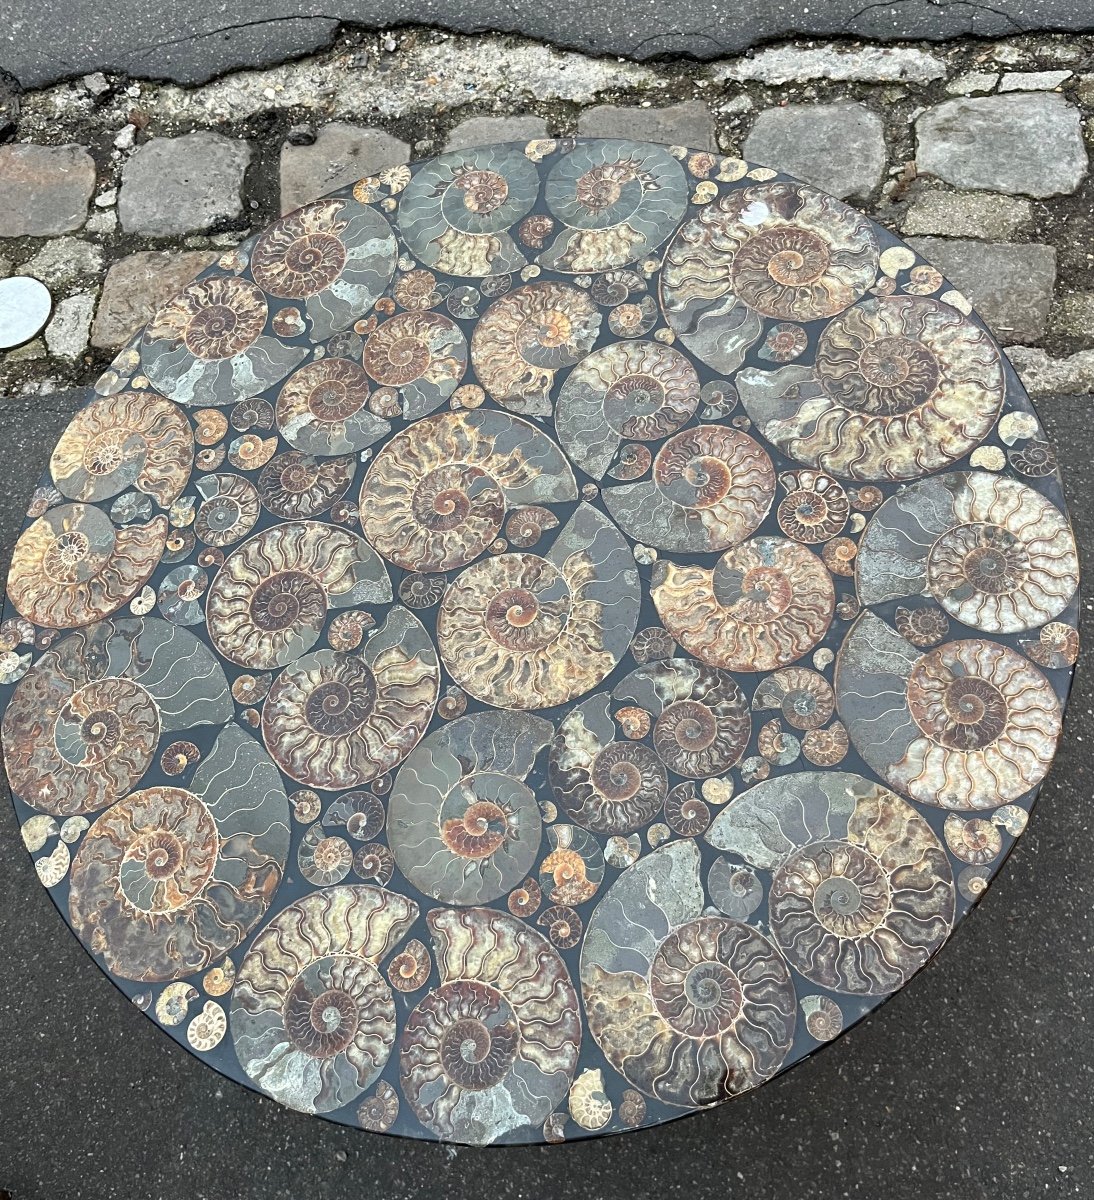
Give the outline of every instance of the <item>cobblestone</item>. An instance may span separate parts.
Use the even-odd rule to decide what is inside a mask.
[[[1052,246],[1037,244],[989,243],[957,238],[912,237],[908,243],[933,264],[965,294],[986,324],[1005,345],[1037,340],[1044,335],[1050,311],[1056,275],[1056,253]]]
[[[32,276],[52,288],[66,286],[78,280],[91,280],[97,277],[103,266],[103,253],[100,247],[75,237],[65,236],[48,242],[29,260],[21,265],[20,273]]]
[[[88,337],[95,305],[95,292],[80,292],[60,301],[55,307],[53,315],[45,330],[44,336],[50,354],[58,358],[74,360],[80,357],[88,347]]]
[[[208,228],[220,222],[242,215],[241,187],[252,153],[247,143],[202,130],[176,138],[158,138],[141,145],[123,169],[118,205],[123,229],[156,237],[172,237]]]
[[[1053,357],[1040,347],[1012,346],[1006,352],[1030,395],[1036,397],[1060,394],[1071,395],[1086,395],[1094,393],[1094,350],[1083,350],[1062,358]]]
[[[830,105],[790,105],[761,112],[744,143],[743,152],[749,160],[774,167],[814,184],[840,198],[866,198],[881,181],[886,161],[886,151],[882,120],[875,112],[851,101]]]
[[[104,350],[116,350],[138,329],[149,320],[158,308],[188,283],[218,256],[212,251],[153,251],[135,253],[114,264],[107,273],[91,333],[91,345]]]
[[[583,136],[642,140],[671,145],[684,145],[699,149],[715,151],[718,147],[714,122],[706,104],[696,100],[663,107],[641,108],[601,105],[585,110],[578,118],[578,133]]]
[[[95,164],[87,150],[79,145],[49,146],[17,144],[0,146],[0,237],[49,236],[78,229],[86,219],[88,206],[95,183]]]
[[[918,171],[932,174],[959,188],[974,188],[1044,197],[1075,192],[1086,173],[1088,162],[1083,142],[1079,111],[1058,94],[1019,94],[947,101],[923,114],[916,124]]]
[[[998,86],[1001,93],[1019,91],[1051,91],[1057,89],[1073,76],[1070,70],[1060,70],[1058,71],[1014,72],[1005,74]]]
[[[296,145],[286,142],[282,147],[280,161],[280,201],[282,214],[329,192],[380,170],[406,161],[411,151],[407,143],[381,130],[337,122],[324,126],[311,145]]]
[[[465,120],[455,127],[448,136],[444,145],[444,150],[456,150],[495,142],[526,141],[547,136],[547,124],[544,119],[533,116],[475,116]]]
[[[992,193],[956,193],[933,189],[916,196],[902,222],[902,229],[905,234],[988,239],[994,241],[1006,241],[1028,228],[1033,223],[1033,210],[1029,200]]]

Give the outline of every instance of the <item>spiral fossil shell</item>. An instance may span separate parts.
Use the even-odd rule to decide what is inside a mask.
[[[673,841],[662,846],[621,874],[595,909],[582,948],[580,970],[582,993],[590,1031],[605,1056],[635,1088],[667,1104],[691,1108],[712,1104],[752,1088],[777,1071],[793,1041],[796,1013],[795,991],[782,956],[759,930],[730,918],[704,915],[699,850],[692,841]]]
[[[200,479],[196,489],[203,498],[194,523],[195,534],[206,544],[217,547],[227,546],[247,535],[257,522],[260,514],[260,503],[257,489],[249,480],[234,474],[213,474]]]
[[[725,426],[699,425],[678,433],[663,443],[653,461],[652,479],[605,489],[604,500],[610,513],[629,536],[669,551],[698,553],[722,550],[742,542],[757,529],[770,507],[775,489],[774,468],[765,450],[749,435]]]
[[[133,792],[100,815],[83,840],[73,862],[69,903],[71,921],[78,935],[121,977],[148,982],[176,979],[205,969],[235,947],[266,912],[281,879],[289,847],[288,802],[280,777],[260,745],[233,725],[224,727],[207,757],[198,767],[188,788],[155,785]]]
[[[437,619],[438,649],[451,676],[469,694],[495,706],[522,709],[550,708],[591,690],[611,671],[625,653],[637,621],[639,602],[637,571],[628,545],[609,520],[589,505],[579,506],[544,558],[530,553],[508,553],[470,565],[453,581],[442,602]]]
[[[1000,353],[985,331],[970,319],[942,302],[908,295],[864,300],[829,323],[820,336],[814,367],[791,365],[769,373],[748,367],[736,376],[741,402],[761,434],[793,459],[839,477],[865,481],[909,480],[950,466],[984,440],[998,417],[1005,387]]]
[[[364,536],[382,556],[411,571],[441,572],[464,566],[484,552],[500,531],[506,511],[525,505],[551,504],[578,499],[572,470],[551,438],[525,421],[497,411],[477,410],[430,416],[392,438],[376,456],[362,484],[360,503]]]
[[[353,456],[317,458],[299,451],[290,451],[273,457],[263,468],[257,483],[257,490],[262,506],[275,516],[285,519],[305,519],[318,516],[343,497],[353,480],[355,464]]]
[[[414,311],[397,314],[382,324],[369,335],[363,350],[363,364],[368,375],[379,385],[396,389],[401,401],[401,415],[408,420],[414,420],[432,412],[447,400],[457,388],[465,372],[468,354],[466,339],[455,322],[437,313]]]
[[[405,1095],[422,1123],[444,1140],[478,1145],[501,1140],[524,1126],[539,1126],[566,1096],[577,1063],[581,1026],[578,998],[563,961],[542,936],[513,917],[488,908],[433,911],[427,917],[442,982],[417,1005],[407,1021],[401,1047],[400,1076]]]
[[[1079,570],[1077,550],[1069,522],[1050,500],[1019,481],[975,471],[942,475],[914,484],[886,501],[874,514],[861,542],[857,563],[858,592],[863,604],[876,605],[928,593],[952,618],[986,633],[1014,633],[1038,626],[1061,614],[1077,591]]]
[[[50,460],[50,472],[62,495],[77,501],[99,501],[109,499],[131,486],[150,496],[161,508],[168,509],[183,491],[190,476],[194,458],[194,438],[183,412],[167,399],[125,391],[117,395],[99,398],[77,413],[60,438]]]
[[[49,510],[25,529],[14,546],[7,594],[18,613],[37,624],[60,629],[87,625],[112,614],[133,598],[150,577],[162,555],[167,537],[167,517],[156,516],[146,523],[116,527],[102,510],[83,503],[66,503]]]
[[[280,911],[256,937],[241,964],[231,1006],[230,1027],[239,1063],[256,1086],[282,1103],[303,1112],[329,1112],[355,1100],[377,1079],[395,1043],[395,1004],[377,964],[392,951],[417,918],[417,904],[406,898],[371,885],[341,885],[308,895]]]
[[[224,672],[207,647],[191,634],[154,619],[114,619],[78,631],[48,649],[18,684],[3,717],[2,734],[5,765],[12,790],[27,803],[59,816],[96,811],[119,799],[136,785],[153,760],[161,736],[207,723],[214,724],[228,720],[232,711]]]
[[[874,281],[879,249],[869,222],[853,209],[805,184],[769,183],[725,193],[686,222],[668,245],[661,281],[661,298],[666,320],[689,350],[719,373],[730,374],[739,368],[748,350],[761,338],[764,317],[802,322],[832,317],[852,305]]]
[[[797,660],[819,643],[832,621],[835,598],[831,577],[811,551],[790,540],[761,536],[723,554],[713,570],[697,565],[683,566],[667,561],[657,565],[650,592],[662,622],[680,645],[705,663],[730,670],[749,672],[773,670]]]
[[[575,365],[592,347],[599,332],[602,316],[585,292],[565,283],[544,281],[516,288],[494,301],[478,323],[471,342],[471,361],[481,383],[502,407],[524,415],[543,416],[552,412],[552,390],[557,370]]]
[[[308,787],[337,790],[358,787],[390,771],[407,756],[420,739],[433,714],[439,690],[439,667],[433,646],[422,624],[405,609],[395,607],[358,654],[321,649],[294,659],[273,683],[262,710],[262,735],[276,763],[289,777]]]
[[[330,609],[388,602],[392,597],[390,582],[381,560],[361,538],[341,528],[317,522],[297,521],[273,526],[247,541],[227,558],[209,591],[206,608],[210,638],[218,652],[240,665],[264,670],[283,666],[310,649],[316,642]]]
[[[717,816],[706,839],[719,850],[733,853],[757,869],[770,873],[768,908],[772,936],[791,965],[811,982],[834,991],[856,995],[883,995],[900,988],[947,938],[953,921],[955,901],[953,875],[944,849],[928,823],[906,802],[882,786],[860,776],[842,772],[801,772],[758,783]]]
[[[399,870],[421,892],[445,903],[466,905],[490,902],[516,886],[534,864],[540,843],[541,819],[534,791],[525,782],[538,752],[551,740],[551,724],[526,713],[482,712],[456,719],[424,740],[401,767],[388,802],[388,836]]]
[[[279,432],[294,447],[309,454],[320,456],[344,454],[365,449],[391,430],[388,422],[372,414],[366,406],[370,393],[368,377],[362,367],[343,359],[325,358],[306,364],[287,379],[277,399],[275,417]]]
[[[1061,731],[1061,710],[1057,697],[1041,671],[1011,647],[983,639],[954,640],[925,653],[908,642],[872,612],[864,612],[849,633],[839,654],[836,682],[837,707],[854,746],[870,766],[894,788],[921,803],[956,809],[983,809],[1020,798],[1042,781],[1051,763]]]

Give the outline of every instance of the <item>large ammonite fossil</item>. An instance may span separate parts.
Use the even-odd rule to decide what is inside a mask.
[[[684,223],[667,248],[661,280],[661,297],[666,319],[687,349],[719,373],[736,372],[751,347],[762,337],[765,318],[804,323],[835,316],[859,299],[874,281],[880,250],[871,223],[857,211],[807,185],[773,182],[726,192]]]
[[[261,504],[273,515],[285,519],[304,519],[318,516],[327,510],[347,492],[355,475],[355,459],[352,455],[317,458],[298,451],[288,451],[271,459],[262,470],[256,485]]]
[[[627,650],[636,627],[640,603],[638,574],[630,547],[609,519],[588,504],[581,504],[544,557],[533,553],[507,553],[472,564],[456,577],[443,598],[437,617],[437,645],[450,676],[471,695],[498,708],[535,709],[553,707],[588,692],[611,672]]]
[[[428,917],[441,982],[420,1001],[407,1019],[401,1042],[400,1075],[403,1091],[422,1124],[444,1140],[480,1145],[505,1140],[523,1127],[539,1127],[566,1095],[577,1064],[582,1025],[578,998],[564,962],[543,936],[522,921],[492,909],[433,910]]]
[[[270,306],[262,290],[247,279],[221,272],[201,277],[160,309],[144,332],[141,348],[141,364],[149,380],[163,395],[186,405],[219,405],[254,397],[279,382],[308,354],[305,346],[282,341],[266,330]]]
[[[132,599],[153,573],[163,553],[168,533],[167,517],[159,514],[144,524],[135,523],[117,527],[102,509],[83,503],[65,503],[48,510],[25,529],[14,547],[7,591],[12,604],[24,618],[47,628],[64,629],[90,624],[112,614]]]
[[[434,411],[450,397],[461,381],[466,369],[468,353],[466,340],[458,325],[449,318],[434,312],[411,311],[398,314],[382,324],[369,335],[363,350],[363,364],[368,376],[379,385],[394,389],[400,398],[402,416],[407,420],[414,420]]]
[[[1033,628],[1057,617],[1070,603],[1078,586],[1079,565],[1075,541],[1068,520],[1049,499],[1023,482],[980,471],[953,473],[921,481],[892,496],[876,511],[863,537],[856,561],[859,599],[872,606],[925,594],[932,597],[956,620],[983,632],[1009,634]]]
[[[539,751],[551,741],[551,723],[525,713],[485,711],[462,717],[441,728],[418,745],[400,769],[388,801],[388,840],[400,871],[422,893],[447,904],[473,905],[493,901],[516,886],[531,870],[540,847],[542,822],[535,794],[526,781]]]
[[[93,812],[119,799],[136,786],[154,759],[161,738],[231,719],[232,706],[224,671],[210,649],[190,632],[156,619],[115,619],[75,632],[47,650],[19,682],[3,715],[2,734],[5,768],[13,792],[26,803],[58,817]]]
[[[540,187],[536,168],[519,149],[502,146],[487,146],[453,152],[439,156],[423,166],[405,188],[398,209],[398,230],[413,255],[426,266],[457,276],[483,277],[518,271],[528,262],[510,232],[533,206]]]
[[[270,296],[302,302],[313,340],[319,341],[349,326],[380,297],[394,274],[397,255],[396,240],[385,217],[375,209],[349,198],[326,198],[305,205],[272,224],[256,241],[250,256],[251,274],[257,284]]]
[[[245,667],[262,670],[284,666],[314,646],[331,609],[383,604],[392,600],[391,584],[382,561],[360,536],[338,527],[318,522],[296,521],[273,526],[253,537],[229,555],[210,588],[206,606],[209,635],[216,650],[226,658]]]
[[[681,165],[666,148],[643,143],[603,140],[579,143],[555,162],[546,180],[544,192],[548,209],[562,227],[550,246],[538,256],[540,265],[557,271],[580,273],[621,267],[651,253],[669,237],[687,210],[688,184]]]
[[[656,342],[640,340],[614,343],[590,353],[568,373],[555,405],[554,422],[562,446],[573,462],[595,479],[601,479],[611,465],[623,441],[656,442],[679,430],[695,412],[700,398],[699,374],[687,357],[671,347]]]
[[[500,406],[523,415],[544,416],[551,414],[553,384],[558,369],[575,365],[592,348],[601,327],[602,313],[584,291],[563,282],[544,281],[513,289],[493,303],[476,326],[471,343],[471,361],[481,383]]]
[[[240,966],[232,996],[230,1027],[236,1055],[247,1076],[262,1090],[289,1107],[308,1113],[328,1112],[354,1101],[379,1077],[396,1039],[396,1012],[392,993],[378,966],[407,934],[419,911],[414,901],[372,885],[341,885],[311,893],[283,909],[257,934]]]
[[[909,642],[876,615],[867,611],[856,621],[839,652],[835,689],[838,710],[856,749],[871,768],[896,789],[921,803],[954,809],[984,809],[1023,798],[1042,781],[1052,761],[1061,731],[1062,717],[1059,699],[1043,672],[1011,647],[981,638],[952,641],[925,652]]]
[[[405,609],[396,607],[358,652],[319,650],[295,658],[274,681],[262,709],[262,733],[272,756],[285,774],[307,787],[341,790],[359,786],[389,772],[408,755],[421,738],[433,714],[439,687],[439,666],[433,645],[421,622]]]
[[[606,1058],[636,1088],[670,1106],[697,1107],[717,1103],[760,1084],[778,1070],[793,1043],[797,1000],[790,973],[780,951],[755,927],[727,917],[706,915],[698,846],[689,840],[664,844],[623,872],[608,890],[590,919],[580,957],[580,985],[590,1032]]]
[[[912,806],[875,782],[847,772],[800,772],[761,782],[739,797],[718,815],[705,838],[718,849],[734,854],[751,866],[769,873],[768,908],[771,935],[792,966],[813,983],[834,991],[858,995],[885,995],[902,986],[942,944],[950,932],[956,905],[951,864],[936,833]]]
[[[691,553],[718,551],[739,543],[756,531],[770,507],[775,489],[775,473],[770,457],[760,444],[746,433],[724,426],[703,424],[685,429],[662,443],[652,463],[652,479],[604,489],[604,501],[610,513],[629,536],[669,551]]]
[[[73,860],[69,900],[70,916],[74,930],[116,975],[149,983],[179,978],[204,970],[237,946],[266,911],[281,881],[289,846],[289,807],[282,779],[259,743],[236,726],[227,725],[186,787],[154,784],[131,793],[103,812],[87,832]]]
[[[345,454],[365,449],[390,431],[391,425],[366,408],[370,393],[368,376],[360,365],[342,358],[328,357],[308,363],[288,378],[278,396],[275,413],[278,430],[289,444],[309,454],[320,456]]]
[[[872,481],[909,480],[951,466],[986,438],[998,418],[1004,392],[1004,376],[1000,352],[982,326],[936,298],[893,296],[862,301],[829,323],[820,335],[813,367],[790,364],[770,373],[749,367],[736,377],[742,403],[760,433],[790,457],[843,478]]]
[[[664,625],[681,646],[703,662],[734,671],[752,672],[773,670],[796,661],[818,644],[828,630],[834,611],[835,593],[831,577],[816,554],[795,542],[775,537],[758,537],[722,555],[713,569],[664,561],[655,568],[650,594]]]
[[[508,510],[577,500],[578,493],[572,470],[556,444],[546,434],[521,419],[490,409],[430,416],[396,435],[378,452],[365,477],[360,494],[361,525],[368,542],[384,557],[409,571],[443,572],[464,566],[484,552],[500,532]]]
[[[658,756],[671,771],[684,777],[704,778],[728,771],[742,757],[752,732],[748,701],[731,674],[687,658],[669,658],[637,668],[616,685],[613,695],[617,701],[629,699],[653,716],[652,741]]]
[[[77,501],[104,501],[131,487],[151,497],[161,508],[167,509],[184,490],[192,471],[194,455],[194,435],[184,414],[176,405],[161,397],[125,391],[114,396],[93,399],[86,408],[79,411],[59,439],[50,459],[50,470],[57,487],[64,496]]]

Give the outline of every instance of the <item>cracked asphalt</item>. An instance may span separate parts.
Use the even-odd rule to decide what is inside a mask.
[[[944,40],[962,36],[999,37],[1030,31],[1074,31],[1094,29],[1094,4],[1089,0],[914,0],[868,3],[858,0],[744,0],[712,6],[705,0],[570,0],[545,4],[525,0],[387,0],[242,0],[230,5],[221,0],[85,0],[33,5],[22,0],[0,2],[0,66],[28,89],[101,69],[192,84],[202,82],[233,68],[263,66],[315,50],[334,41],[343,25],[389,29],[412,23],[469,33],[492,31],[523,34],[584,51],[647,59],[682,53],[703,59],[740,51],[780,36],[819,35],[882,40],[909,39]]]
[[[488,1195],[493,1200],[613,1200],[617,1198],[793,1200],[943,1200],[1026,1200],[1094,1195],[1094,1035],[1089,1018],[1094,969],[1090,949],[1094,864],[1090,797],[1094,792],[1094,674],[1081,659],[1061,751],[1028,830],[983,901],[930,966],[863,1024],[789,1073],[735,1103],[645,1132],[562,1147],[461,1150],[370,1135],[296,1114],[223,1079],[174,1045],[111,985],[65,927],[35,876],[8,804],[0,797],[0,950],[8,979],[0,997],[0,1200],[327,1200],[363,1195],[409,1200]],[[11,546],[24,503],[81,394],[20,398],[3,416],[0,468],[0,545]],[[1094,466],[1089,451],[1090,396],[1042,399],[1040,413],[1057,445],[1081,547],[1094,548]]]

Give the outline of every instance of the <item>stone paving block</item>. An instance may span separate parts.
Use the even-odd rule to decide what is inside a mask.
[[[155,251],[135,253],[116,263],[107,273],[91,333],[91,344],[100,349],[113,350],[119,348],[132,334],[149,321],[156,311],[217,258],[217,253],[208,251]]]
[[[1073,75],[1069,70],[1052,71],[1015,72],[1004,74],[999,86],[999,92],[1030,91],[1050,91],[1059,87]]]
[[[1086,173],[1089,164],[1083,142],[1079,111],[1057,93],[1016,94],[947,101],[925,112],[916,122],[917,164],[920,173],[932,174],[959,188],[979,189],[1044,197],[1075,192]]]
[[[1033,220],[1032,206],[1029,200],[992,193],[956,193],[930,189],[918,195],[910,206],[901,226],[905,234],[980,238],[1005,242],[1030,226]]]
[[[857,103],[842,101],[828,105],[793,105],[765,110],[759,114],[743,146],[744,157],[750,161],[778,169],[811,183],[841,198],[868,196],[880,183],[887,160],[882,120],[876,113]]]
[[[48,242],[29,260],[20,267],[20,273],[32,276],[50,287],[64,286],[80,279],[94,278],[101,271],[103,260],[102,250],[96,245],[71,236],[64,236]]]
[[[338,122],[323,127],[311,145],[283,144],[280,159],[280,189],[281,211],[285,213],[341,187],[384,168],[407,162],[411,148],[404,142],[381,130]]]
[[[582,136],[648,141],[669,145],[682,145],[702,150],[718,150],[714,121],[707,106],[696,99],[658,108],[624,107],[612,105],[597,105],[582,112],[578,119],[578,133]]]
[[[238,217],[242,212],[241,187],[252,152],[246,142],[201,130],[178,138],[157,138],[141,146],[124,167],[118,204],[122,226],[125,231],[160,237],[172,237],[209,228],[220,220]]]
[[[547,125],[544,119],[534,116],[473,116],[463,121],[452,130],[443,147],[447,151],[498,142],[523,141],[547,137]]]
[[[972,240],[930,237],[908,238],[909,245],[940,270],[970,301],[982,319],[1004,345],[1038,340],[1045,334],[1056,277],[1056,253],[1054,247],[1042,244],[987,243]]]
[[[95,182],[95,163],[83,146],[69,145],[57,147],[28,144],[0,145],[0,237],[49,236],[77,229],[84,223]]]
[[[44,336],[51,355],[74,361],[87,349],[89,331],[95,304],[95,292],[82,292],[62,300],[55,306],[53,315],[45,330]]]

